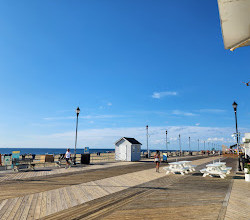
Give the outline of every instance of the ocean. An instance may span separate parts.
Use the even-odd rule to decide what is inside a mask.
[[[11,154],[13,150],[14,151],[20,151],[20,154],[35,154],[39,155],[48,154],[62,154],[66,152],[66,148],[0,148],[0,154]],[[90,153],[94,153],[101,152],[99,153],[113,152],[116,150],[114,149],[108,149],[110,148],[102,149],[91,149],[91,148],[89,149]],[[76,153],[78,154],[82,154],[84,153],[84,149],[76,149]],[[74,149],[70,149],[72,153],[74,153]]]
[[[66,152],[66,148],[0,148],[0,154],[11,154],[13,150],[14,151],[20,151],[21,156],[22,155],[27,154],[35,154],[39,155],[50,154],[62,154]],[[98,153],[96,152],[102,153],[113,152],[116,150],[113,148],[99,148],[101,149],[93,148],[89,148],[89,152],[92,153]],[[80,148],[77,148],[76,151],[77,154],[82,154],[84,153],[84,149]],[[74,153],[74,148],[69,150],[71,150],[71,153]],[[142,152],[146,152],[145,148],[140,151]],[[165,152],[167,152],[164,150],[159,150]],[[171,151],[176,151],[174,150],[168,150]],[[151,150],[154,151],[156,150]]]

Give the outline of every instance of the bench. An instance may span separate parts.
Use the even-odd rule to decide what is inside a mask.
[[[29,169],[34,170],[35,168],[35,163],[31,163],[33,162],[33,159],[20,159],[22,160],[14,158],[13,157],[12,163],[12,167],[13,171],[19,172],[18,171],[21,169]]]
[[[217,175],[221,176],[219,177],[223,179],[225,178],[228,171],[227,170],[213,169],[203,168],[205,169],[201,169],[200,172],[203,173],[203,177],[209,176],[212,177],[212,175]]]
[[[225,169],[227,172],[227,174],[231,174],[230,173],[232,169],[232,167],[226,167]]]
[[[193,172],[191,171],[195,171],[195,168],[198,166],[196,165],[192,165],[188,164],[187,166],[189,169],[189,171]]]
[[[162,169],[166,170],[166,174],[169,174],[170,172],[174,174],[177,173],[181,173],[181,175],[184,175],[184,173],[188,174],[189,167],[183,167],[177,168],[165,167]]]

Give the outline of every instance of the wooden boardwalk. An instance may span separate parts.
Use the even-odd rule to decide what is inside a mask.
[[[226,212],[225,219],[228,220],[236,220],[234,219],[241,220],[249,220],[250,218],[250,182],[245,182],[243,173],[236,175],[233,181],[232,189],[227,207]]]
[[[118,162],[114,163],[107,163],[100,165],[87,166],[79,167],[72,167],[69,169],[64,169],[60,168],[49,167],[42,169],[43,168],[38,168],[38,170],[26,172],[19,172],[15,173],[11,172],[7,174],[4,174],[4,172],[1,172],[0,175],[0,182],[1,182],[9,180],[20,180],[37,177],[41,177],[45,176],[56,175],[67,174],[75,172],[83,172],[81,171],[96,169],[107,168],[115,166],[121,166],[130,164],[134,164],[131,162]]]
[[[45,178],[28,179],[24,181],[16,180],[12,180],[0,185],[4,189],[5,193],[1,192],[3,198],[0,202],[0,219],[38,219],[42,218],[51,219],[98,219],[102,218],[109,219],[154,219],[163,217],[167,219],[191,219],[190,216],[194,219],[217,219],[221,212],[224,199],[230,184],[230,178],[223,179],[207,177],[205,178],[198,174],[194,175],[166,175],[161,168],[161,173],[156,173],[152,163],[138,163],[135,165],[127,165],[109,167],[108,169],[92,170],[92,172],[79,172],[55,177],[49,176]],[[204,158],[193,161],[193,164],[199,165],[204,167],[206,163],[210,162],[215,158]],[[19,185],[22,186],[18,196],[14,196],[10,191]],[[32,186],[29,193],[28,194],[29,186]]]

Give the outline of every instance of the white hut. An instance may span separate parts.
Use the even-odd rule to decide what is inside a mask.
[[[134,138],[122,137],[122,138],[118,140],[115,144],[115,158],[116,160],[127,161],[138,161],[140,160],[141,152],[141,146],[142,144],[135,139]]]

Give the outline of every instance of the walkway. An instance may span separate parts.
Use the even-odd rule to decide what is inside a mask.
[[[230,178],[223,179],[207,177],[203,178],[198,172],[192,175],[166,175],[162,168],[160,173],[156,173],[152,163],[134,163],[123,165],[121,162],[120,166],[115,166],[97,170],[68,173],[62,176],[52,175],[43,178],[37,177],[32,179],[22,180],[14,180],[2,182],[1,187],[2,198],[7,198],[0,201],[0,219],[37,219],[45,217],[49,219],[60,219],[64,218],[73,219],[96,219],[100,218],[113,219],[158,219],[163,216],[169,219],[191,219],[190,216],[194,219],[216,219],[222,211],[222,205],[230,184]],[[206,163],[212,162],[215,158],[204,158],[193,161],[193,164],[199,165],[198,169],[204,167]],[[11,188],[20,194],[15,196],[12,192]],[[17,186],[23,186],[16,190]],[[156,205],[156,209],[151,207]]]
[[[250,219],[250,182],[245,182],[243,173],[240,173],[235,176],[233,180],[231,193],[229,199],[228,205],[226,211],[225,219],[228,220],[235,220],[235,219],[239,220],[243,220]]]

